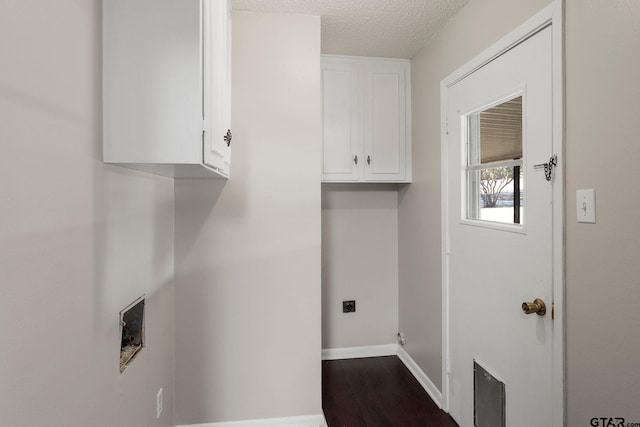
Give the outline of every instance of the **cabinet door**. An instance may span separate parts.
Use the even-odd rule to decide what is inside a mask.
[[[230,102],[231,70],[230,66],[231,24],[231,10],[227,0],[203,0],[203,114],[204,126],[203,147],[204,163],[217,169],[224,175],[228,175],[230,166],[230,147],[232,135],[230,121]]]
[[[363,164],[360,128],[359,107],[358,68],[356,64],[340,61],[323,60],[322,69],[323,95],[323,146],[322,181],[356,181],[360,179]]]
[[[199,0],[107,0],[102,2],[103,36],[103,94],[104,162],[126,164],[200,164],[202,160],[202,106],[200,8]]]
[[[407,107],[408,96],[406,90],[408,81],[408,64],[389,61],[375,61],[363,64],[364,108],[364,118],[363,122],[364,136],[364,180],[369,181],[403,181],[407,179]]]

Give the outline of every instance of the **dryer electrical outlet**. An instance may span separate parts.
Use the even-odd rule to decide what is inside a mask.
[[[343,307],[343,313],[352,313],[356,311],[356,301],[354,300],[350,300],[348,301],[343,301],[342,305]]]

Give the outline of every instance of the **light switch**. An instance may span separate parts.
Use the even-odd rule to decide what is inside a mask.
[[[595,200],[595,189],[585,189],[576,191],[577,217],[577,222],[582,223],[596,223]]]

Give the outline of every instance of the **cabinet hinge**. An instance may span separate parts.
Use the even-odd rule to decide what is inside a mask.
[[[449,135],[448,116],[447,118],[446,116],[445,121],[445,134],[448,135]]]

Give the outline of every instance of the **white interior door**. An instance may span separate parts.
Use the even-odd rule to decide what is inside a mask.
[[[552,27],[547,27],[448,88],[447,107],[448,135],[446,151],[448,225],[447,262],[449,310],[449,411],[460,426],[510,426],[527,427],[552,425],[552,387],[553,333],[552,306],[553,284],[553,178],[547,181],[544,168],[534,165],[548,163],[553,154],[552,71]],[[532,302],[538,298],[546,304],[546,315],[524,314],[522,302]]]

